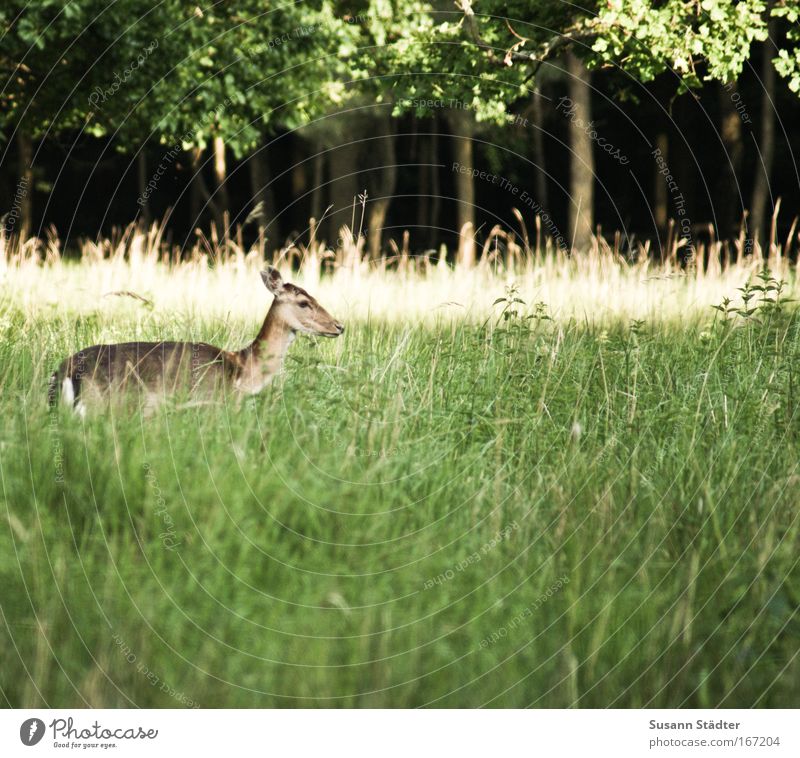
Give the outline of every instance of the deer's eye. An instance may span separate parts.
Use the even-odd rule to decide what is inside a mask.
[[[304,308],[308,308],[310,307],[310,303],[306,301],[299,303],[299,307]]]

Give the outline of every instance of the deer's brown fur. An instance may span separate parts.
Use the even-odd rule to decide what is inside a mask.
[[[284,282],[276,268],[261,273],[263,281],[275,298],[254,341],[241,350],[232,352],[204,343],[172,342],[136,342],[88,347],[65,359],[51,377],[49,397],[52,406],[60,390],[64,401],[76,405],[99,398],[138,391],[151,403],[166,395],[183,391],[194,397],[212,398],[230,391],[243,394],[252,394],[262,390],[281,369],[286,351],[298,332],[331,337],[339,336],[345,328],[302,288]]]

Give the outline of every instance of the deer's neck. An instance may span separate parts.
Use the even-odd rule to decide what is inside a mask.
[[[295,332],[281,316],[274,303],[269,311],[261,328],[254,341],[239,353],[242,368],[236,383],[238,388],[244,392],[257,393],[277,374],[281,371],[286,353],[295,337]]]

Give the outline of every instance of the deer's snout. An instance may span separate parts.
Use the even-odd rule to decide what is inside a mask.
[[[332,319],[326,326],[324,330],[320,330],[316,332],[322,336],[333,338],[340,336],[343,333],[345,329],[344,325]]]

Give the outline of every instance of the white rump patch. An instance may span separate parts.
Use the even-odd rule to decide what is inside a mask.
[[[62,401],[70,405],[74,404],[75,398],[74,386],[70,377],[65,377],[62,383]]]

